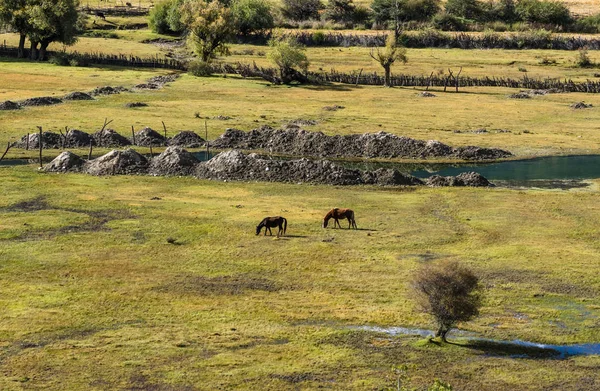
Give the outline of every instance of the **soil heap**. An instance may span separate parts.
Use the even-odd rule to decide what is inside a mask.
[[[76,101],[85,100],[94,100],[94,98],[90,95],[86,93],[82,92],[72,92],[64,97],[63,99],[66,100]]]
[[[126,108],[130,108],[147,107],[148,105],[148,104],[141,102],[128,102],[130,103],[126,103],[125,106]]]
[[[443,186],[461,186],[482,187],[486,187],[493,186],[487,179],[480,174],[475,172],[467,172],[459,174],[455,177],[451,176],[443,177],[445,176],[434,175],[426,179],[426,185],[434,187]]]
[[[205,144],[205,140],[198,135],[194,132],[190,131],[182,131],[176,135],[172,138],[168,140],[168,145],[175,146],[179,146],[191,148],[197,148],[202,146]]]
[[[122,92],[127,91],[127,89],[121,86],[116,87],[106,86],[101,86],[103,87],[98,87],[91,91],[89,95],[95,96],[102,95],[106,95],[119,94]]]
[[[147,146],[145,147],[154,146],[161,146],[166,145],[166,141],[165,137],[152,129],[148,127],[146,127],[135,133],[135,140],[134,144],[138,146]]]
[[[193,173],[194,169],[199,162],[192,154],[178,146],[171,146],[166,148],[164,152],[151,160],[149,168],[149,173],[156,176],[165,175],[178,175],[176,176],[190,175]]]
[[[61,148],[62,144],[61,135],[51,132],[42,132],[42,149],[56,149]],[[24,148],[35,149],[39,148],[39,133],[33,133],[28,135],[24,135],[21,139],[14,144],[14,147],[19,148]],[[26,141],[29,136],[29,142]]]
[[[582,101],[583,102],[578,102],[571,105],[570,107],[573,109],[584,109],[593,107],[593,105],[591,104],[587,104]]]
[[[21,108],[21,107],[18,103],[7,100],[8,101],[5,101],[0,103],[0,110],[17,110]]]
[[[80,171],[85,162],[83,159],[69,151],[65,151],[60,154],[48,164],[44,166],[43,170],[47,172],[61,172],[61,173],[73,171]]]
[[[306,159],[290,160],[277,160],[265,159],[256,154],[245,155],[239,151],[234,150],[221,153],[207,162],[200,163],[196,170],[196,176],[205,179],[230,180],[250,180],[274,182],[299,182],[318,183],[334,185],[349,185],[370,184],[393,185],[410,185],[423,184],[420,180],[414,177],[400,173],[394,170],[382,169],[371,172],[345,168],[325,160],[319,160],[315,161]]]
[[[148,160],[143,156],[131,149],[127,149],[125,150],[113,150],[106,154],[98,158],[88,162],[84,166],[84,171],[89,174],[94,175],[106,175],[129,174],[142,174],[147,172],[148,164]]]
[[[44,106],[53,105],[57,104],[62,103],[62,100],[58,98],[52,97],[37,97],[33,98],[30,98],[25,100],[21,102],[21,106]]]
[[[66,133],[65,138],[65,147],[72,148],[77,148],[88,147],[90,144],[95,145],[95,140],[88,133],[75,129],[71,129]]]
[[[96,145],[102,147],[118,147],[131,145],[131,142],[126,138],[115,131],[111,129],[105,129],[97,132],[92,135]]]
[[[309,132],[303,129],[293,128],[278,130],[266,126],[246,132],[235,129],[228,129],[217,139],[210,143],[211,147],[219,149],[226,149],[263,150],[278,153],[299,156],[311,156],[336,158],[349,157],[388,158],[421,158],[444,157],[457,157],[469,160],[485,160],[502,158],[511,156],[510,152],[498,149],[479,148],[475,146],[454,148],[434,140],[426,141],[397,136],[386,132],[370,133],[358,135],[327,136],[320,132]]]

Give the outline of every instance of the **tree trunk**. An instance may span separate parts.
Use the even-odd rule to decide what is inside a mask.
[[[439,337],[441,338],[443,342],[447,342],[446,337],[447,334],[449,330],[442,325],[441,324],[438,330],[435,335],[435,337]]]
[[[40,61],[46,61],[46,56],[47,48],[49,44],[49,42],[42,42],[40,45],[40,47],[38,59]]]
[[[24,58],[24,49],[26,37],[26,35],[22,33],[20,35],[18,50],[18,54],[17,57],[20,58]]]
[[[384,76],[384,87],[391,87],[391,66],[384,66],[385,75]]]
[[[31,42],[30,59],[34,61],[37,60],[38,56],[38,48],[37,50],[38,43],[36,42]]]

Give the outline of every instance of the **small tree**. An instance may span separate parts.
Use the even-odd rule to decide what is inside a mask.
[[[354,17],[356,8],[352,1],[353,0],[329,0],[325,11],[323,16],[327,20],[331,20],[338,23],[350,23],[354,21]]]
[[[448,0],[445,5],[445,10],[448,14],[468,19],[479,20],[484,13],[483,8],[483,4],[478,0]]]
[[[234,17],[238,32],[243,35],[247,35],[255,33],[259,33],[271,30],[274,26],[274,20],[270,3],[264,0],[235,0],[232,5],[232,12]]]
[[[306,74],[309,64],[309,62],[305,53],[305,48],[294,39],[292,37],[284,40],[278,40],[272,39],[268,42],[272,49],[268,56],[269,59],[278,67],[282,84],[288,84],[294,81],[305,82],[308,81],[306,77],[295,68],[299,68]]]
[[[148,22],[149,26],[154,32],[162,34],[177,34],[182,33],[185,27],[182,22],[181,7],[183,3],[183,0],[163,0],[152,8],[149,14]]]
[[[214,58],[216,54],[228,54],[227,41],[231,38],[235,31],[235,24],[230,9],[223,6],[215,0],[208,3],[202,0],[195,1],[186,1],[183,5],[181,10],[182,14],[182,19],[188,31],[188,41],[203,62],[207,62]]]
[[[34,1],[32,5],[28,6],[26,10],[30,27],[27,33],[28,38],[31,42],[31,51],[30,55],[32,60],[38,59],[42,61],[46,59],[46,51],[50,43],[55,42],[59,42],[69,46],[77,41],[78,24],[79,14],[77,10],[79,4],[79,0],[42,0],[40,1]],[[38,55],[38,45],[40,46]]]
[[[397,45],[395,37],[393,35],[389,35],[386,41],[386,45],[384,49],[377,48],[377,50],[371,48],[370,56],[380,64],[384,69],[384,87],[391,87],[391,66],[398,60],[405,64],[408,60],[406,53],[406,49]]]
[[[283,0],[282,11],[283,16],[292,20],[299,21],[311,19],[319,19],[319,11],[324,7],[320,0]]]
[[[0,27],[8,26],[19,34],[20,38],[18,48],[18,58],[24,57],[24,47],[27,34],[31,28],[30,19],[27,13],[27,6],[31,3],[26,0],[0,0]]]
[[[446,342],[446,336],[450,329],[455,327],[457,323],[470,320],[479,314],[479,309],[482,303],[482,288],[477,277],[472,271],[456,262],[447,262],[435,265],[427,265],[418,270],[414,278],[413,285],[417,301],[423,311],[433,316],[438,324],[438,329],[435,335]]]

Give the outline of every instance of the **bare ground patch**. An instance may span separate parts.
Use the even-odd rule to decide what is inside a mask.
[[[197,276],[181,276],[176,278],[172,281],[154,288],[158,291],[186,295],[190,294],[203,296],[210,295],[239,295],[249,291],[257,291],[274,292],[290,288],[277,282],[264,278],[246,274],[213,277]]]

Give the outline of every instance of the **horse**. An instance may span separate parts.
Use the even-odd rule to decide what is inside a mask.
[[[95,10],[94,15],[97,17],[102,19],[106,21],[106,18],[104,13],[100,11],[96,11]]]
[[[334,229],[336,225],[340,227],[339,219],[347,219],[349,223],[348,229],[353,228],[358,229],[356,224],[354,215],[354,211],[349,209],[334,208],[328,212],[325,216],[323,220],[323,228],[327,228],[328,222],[332,217],[334,220]]]
[[[267,217],[262,220],[256,228],[256,235],[259,235],[262,228],[265,227],[264,235],[266,236],[267,229],[272,237],[271,227],[279,227],[278,234],[277,232],[277,237],[281,237],[280,236],[283,231],[283,235],[285,235],[287,227],[287,219],[283,217],[279,216],[273,217]]]

